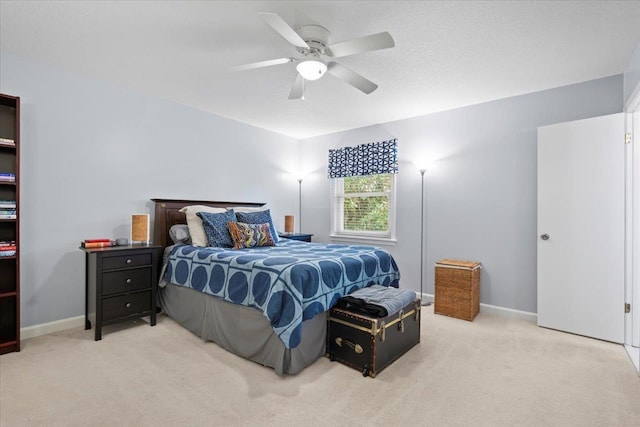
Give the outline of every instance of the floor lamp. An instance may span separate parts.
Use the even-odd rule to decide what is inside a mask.
[[[298,219],[299,227],[299,233],[302,234],[301,223],[301,212],[302,214],[301,207],[301,187],[303,179],[302,177],[298,177],[299,187],[299,221]]]
[[[420,290],[421,306],[428,306],[432,303],[425,301],[423,295],[424,266],[424,225],[425,221],[424,212],[424,201],[425,197],[424,192],[424,176],[427,169],[423,167],[419,167],[419,171],[421,175],[421,228],[420,251]]]

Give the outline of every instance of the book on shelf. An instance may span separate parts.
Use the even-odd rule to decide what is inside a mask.
[[[0,241],[0,256],[15,256],[17,248],[16,243],[15,241]]]
[[[0,208],[0,218],[9,217],[15,218],[17,213],[16,210],[17,209],[4,209]]]
[[[7,145],[15,145],[15,143],[14,139],[6,138],[0,138],[0,144]]]
[[[0,209],[16,209],[17,205],[15,200],[0,200]]]
[[[16,214],[12,214],[4,215],[0,214],[0,219],[17,219],[17,215]]]
[[[98,248],[115,246],[114,242],[110,241],[89,242],[82,241],[81,243],[81,247],[84,248]]]
[[[84,242],[87,243],[105,242],[111,242],[111,239],[105,238],[98,238],[94,239],[85,239]]]

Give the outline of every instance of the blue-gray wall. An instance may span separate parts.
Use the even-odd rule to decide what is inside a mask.
[[[440,259],[455,258],[482,261],[481,290],[481,303],[528,312],[537,312],[536,255],[537,176],[536,171],[537,128],[544,125],[622,112],[623,76],[618,75],[583,83],[418,117],[307,139],[302,142],[302,164],[310,172],[303,184],[303,220],[305,232],[315,233],[318,241],[330,241],[330,185],[325,173],[328,148],[399,138],[400,171],[397,182],[397,245],[388,247],[398,262],[402,276],[400,286],[418,290],[420,281],[420,174],[412,163],[415,158],[425,157],[437,160],[425,176],[426,218],[425,293],[433,294],[433,263]]]
[[[284,215],[293,213],[297,206],[298,183],[288,173],[297,169],[298,141],[288,137],[54,68],[35,64],[4,53],[0,58],[0,92],[21,97],[21,242],[21,323],[23,327],[84,315],[84,255],[78,248],[80,240],[93,237],[128,237],[131,213],[153,213],[150,198],[185,198],[189,199],[268,202],[272,208],[275,223],[281,229]]]
[[[392,138],[399,138],[400,171],[397,188],[397,246],[388,247],[400,265],[403,287],[419,290],[420,176],[411,161],[420,155],[438,159],[426,175],[426,222],[425,293],[433,293],[433,262],[450,256],[483,262],[481,302],[528,312],[536,312],[536,127],[623,111],[623,75],[453,110],[299,141],[254,127],[3,53],[0,59],[0,91],[22,98],[21,210],[22,327],[83,315],[84,305],[84,258],[77,246],[82,238],[127,236],[130,213],[151,213],[150,197],[262,201],[271,204],[276,225],[282,228],[282,216],[296,212],[298,183],[289,174],[302,168],[309,172],[303,183],[303,231],[314,233],[316,241],[329,241],[330,188],[326,175],[327,149]]]
[[[636,87],[640,84],[640,41],[639,41],[633,53],[625,70],[624,75],[624,100],[625,104],[628,101]]]

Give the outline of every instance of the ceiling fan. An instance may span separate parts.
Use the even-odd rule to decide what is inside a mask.
[[[260,12],[262,19],[291,44],[296,47],[301,56],[297,58],[293,57],[268,60],[233,67],[232,71],[240,71],[296,62],[297,76],[288,99],[304,99],[304,92],[305,80],[317,80],[327,73],[346,82],[366,94],[370,93],[377,89],[378,85],[352,70],[331,59],[371,51],[394,47],[394,40],[388,32],[383,32],[338,43],[330,44],[330,32],[322,26],[313,24],[302,25],[296,31],[290,26],[278,15],[274,13]]]

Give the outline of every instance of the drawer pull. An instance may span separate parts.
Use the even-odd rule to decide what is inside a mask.
[[[127,278],[126,281],[127,284],[130,284],[132,282],[131,278]]]
[[[131,303],[129,302],[128,301],[125,305],[126,308],[130,308],[131,307]]]
[[[126,262],[126,264],[129,264],[133,261],[131,259],[127,259]]]

